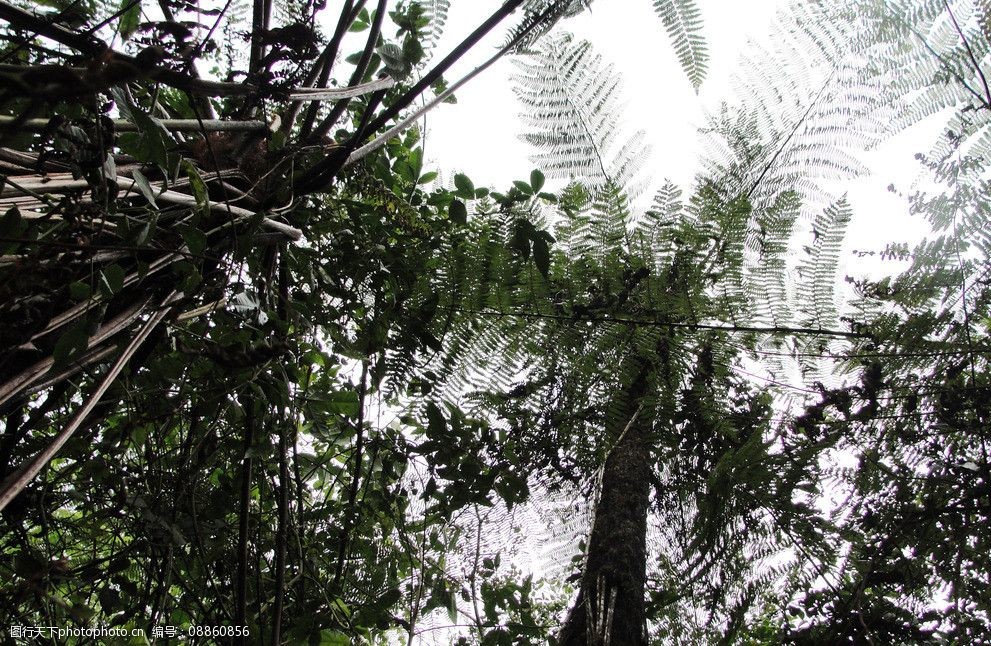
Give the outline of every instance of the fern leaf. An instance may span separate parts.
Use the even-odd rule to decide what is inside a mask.
[[[655,12],[659,15],[667,31],[681,65],[697,92],[705,76],[708,65],[708,53],[706,44],[702,34],[702,23],[700,11],[694,0],[655,0],[654,5]]]
[[[523,138],[539,150],[531,159],[550,177],[581,181],[596,189],[612,183],[628,194],[636,187],[636,173],[649,152],[641,135],[635,135],[614,152],[614,143],[619,135],[616,119],[622,108],[619,98],[620,82],[611,65],[605,64],[587,41],[574,41],[570,34],[563,33],[545,39],[527,60],[518,62],[515,91],[520,102],[526,109],[521,118],[526,129]]]
[[[506,40],[507,45],[517,40],[514,50],[518,53],[524,53],[553,28],[555,24],[562,19],[576,15],[585,9],[591,0],[528,0],[523,7],[523,16],[520,22],[509,30]]]
[[[450,0],[417,0],[417,4],[421,6],[423,10],[423,17],[429,21],[423,31],[421,44],[423,48],[429,55],[444,31],[450,6]]]

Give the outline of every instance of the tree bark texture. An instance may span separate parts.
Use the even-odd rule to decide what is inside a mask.
[[[634,413],[628,425],[607,457],[604,467],[600,496],[587,549],[586,563],[578,596],[559,634],[559,643],[563,646],[646,646],[645,619],[646,535],[649,494],[650,453],[648,443],[649,422]]]

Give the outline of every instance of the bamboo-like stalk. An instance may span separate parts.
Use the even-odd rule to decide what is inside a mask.
[[[294,183],[296,194],[304,194],[320,190],[332,179],[347,159],[349,152],[357,148],[366,133],[373,133],[378,131],[408,107],[497,25],[523,4],[523,0],[508,0],[479,26],[406,92],[356,133],[354,138],[349,143],[350,151],[345,151],[342,156],[334,155],[317,162],[303,173]]]
[[[361,55],[349,81],[352,85],[360,83],[365,74],[377,44],[386,10],[387,0],[377,0],[377,4],[374,14],[374,18]],[[338,101],[331,111],[313,132],[301,131],[302,140],[313,139],[319,140],[323,139],[346,109],[351,99],[344,98]],[[374,96],[370,101],[374,101]]]
[[[250,120],[228,120],[212,119],[199,121],[195,119],[158,119],[158,123],[168,130],[176,132],[237,132],[268,131],[268,126],[264,121]],[[0,128],[16,123],[18,128],[31,132],[43,132],[51,126],[52,121],[44,118],[29,119],[18,122],[19,117],[7,116],[0,116]],[[132,122],[122,119],[113,119],[114,129],[118,132],[140,132],[140,127]]]
[[[58,452],[82,424],[106,391],[113,383],[123,368],[138,349],[156,327],[171,311],[170,305],[177,292],[173,292],[163,300],[161,309],[150,317],[126,347],[116,361],[63,430],[54,437],[47,447],[16,469],[0,486],[0,512],[4,509],[40,472]]]
[[[20,181],[14,184],[8,182],[0,192],[0,197],[4,197],[27,194],[44,203],[43,195],[50,193],[62,193],[90,189],[90,184],[86,180],[63,179],[54,179],[47,181],[33,177],[30,181]],[[208,206],[211,210],[228,214],[237,218],[237,223],[255,217],[258,212],[219,201],[210,201]],[[295,242],[303,238],[302,231],[285,223],[274,220],[268,217],[262,217],[261,226],[284,235]],[[155,195],[156,201],[194,207],[199,206],[196,197],[170,190],[164,190]],[[120,182],[120,187],[126,194],[137,188],[135,180],[126,177],[129,181]],[[155,190],[161,190],[162,182],[148,184]]]
[[[195,318],[223,308],[227,303],[227,297],[223,297],[215,301],[201,306],[180,314],[176,317],[176,321],[179,322]]]
[[[26,389],[25,394],[31,394],[42,391],[64,380],[85,368],[102,360],[114,352],[116,348],[112,346],[98,349],[92,349],[75,362],[73,366],[51,376],[44,381],[33,385]]]
[[[515,41],[499,51],[485,62],[467,74],[446,90],[399,123],[352,153],[345,162],[343,168],[352,165],[383,146],[391,139],[403,133],[426,114],[441,104],[462,87],[484,71],[508,52],[515,45]]]
[[[372,92],[392,88],[395,84],[395,80],[390,77],[386,77],[365,83],[342,88],[317,87],[313,88],[304,87],[293,90],[289,95],[289,99],[295,101],[336,100],[361,96]]]
[[[10,148],[0,147],[0,160],[23,167],[27,170],[34,171],[39,159],[38,153],[19,151]],[[68,170],[68,166],[64,164],[51,160],[46,160],[40,170],[49,171]]]
[[[25,389],[48,372],[54,364],[54,358],[48,357],[22,371],[4,383],[0,385],[0,406]],[[147,304],[148,300],[143,301],[129,308],[101,327],[97,331],[88,341],[87,348],[91,349],[125,328],[136,319]]]
[[[67,310],[51,319],[46,327],[32,336],[30,341],[35,341],[56,329],[80,317],[99,303],[99,299],[89,299],[71,307]],[[150,263],[148,269],[144,275],[149,276],[159,271],[172,263],[185,257],[184,253],[177,252],[168,254]],[[125,277],[122,287],[127,287],[137,282],[142,277],[135,271]]]

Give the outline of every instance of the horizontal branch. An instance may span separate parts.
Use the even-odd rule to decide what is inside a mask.
[[[290,92],[288,99],[295,101],[335,100],[358,97],[372,92],[392,88],[395,84],[395,80],[389,76],[381,79],[358,85],[342,88],[316,88],[304,87],[296,88]]]
[[[267,131],[269,126],[263,121],[243,120],[207,120],[185,119],[160,119],[156,121],[169,131],[182,132],[188,132]],[[49,128],[52,121],[44,118],[30,119],[18,122],[19,117],[7,116],[0,116],[0,128],[11,125],[16,123],[18,128],[29,132],[42,132]],[[115,130],[119,132],[141,132],[138,125],[123,119],[113,119]]]
[[[817,328],[776,326],[770,327],[739,325],[728,325],[666,321],[653,319],[641,319],[613,316],[573,316],[550,314],[538,312],[505,312],[494,310],[469,310],[439,306],[439,309],[446,309],[466,314],[495,317],[515,317],[557,320],[571,322],[606,322],[637,326],[648,326],[697,330],[710,330],[745,333],[800,335],[826,336],[844,338],[870,338],[868,334]]]
[[[38,177],[23,179],[19,176],[16,184],[7,177],[0,193],[0,197],[8,197],[18,195],[30,195],[44,202],[43,194],[68,192],[90,189],[90,184],[85,180],[63,179],[59,178],[50,180]],[[196,197],[170,190],[162,191],[162,183],[149,183],[156,192],[155,201],[194,207],[198,205]],[[237,217],[239,222],[255,217],[256,211],[235,206],[222,201],[209,201],[209,208],[213,211],[225,213]],[[303,238],[302,231],[285,223],[274,220],[268,217],[262,217],[261,226],[284,235],[295,242]],[[135,181],[131,178],[117,178],[120,190],[129,193],[136,190]]]

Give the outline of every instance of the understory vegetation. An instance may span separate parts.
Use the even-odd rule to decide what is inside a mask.
[[[751,44],[737,74],[737,94],[705,118],[703,156],[691,187],[650,179],[650,150],[623,118],[622,73],[566,29],[572,16],[621,4],[583,0],[507,0],[493,4],[450,49],[440,47],[451,0],[202,0],[0,0],[0,617],[14,640],[13,626],[140,628],[145,637],[40,637],[42,643],[179,643],[166,626],[190,643],[578,645],[717,644],[975,644],[991,642],[991,337],[991,7],[979,0],[831,0],[784,3],[765,42]],[[425,161],[423,117],[501,60],[512,60],[522,136],[534,153],[511,186],[495,186]],[[846,188],[869,172],[864,155],[890,139],[927,129],[938,137],[916,143],[919,176],[889,190],[927,233],[918,245],[892,235],[883,248],[858,250],[881,269],[870,277],[857,271],[845,237],[852,219],[887,217],[858,211]],[[704,83],[709,54],[697,0],[651,0],[658,32],[696,90]],[[491,54],[478,68],[462,69],[473,50]]]

